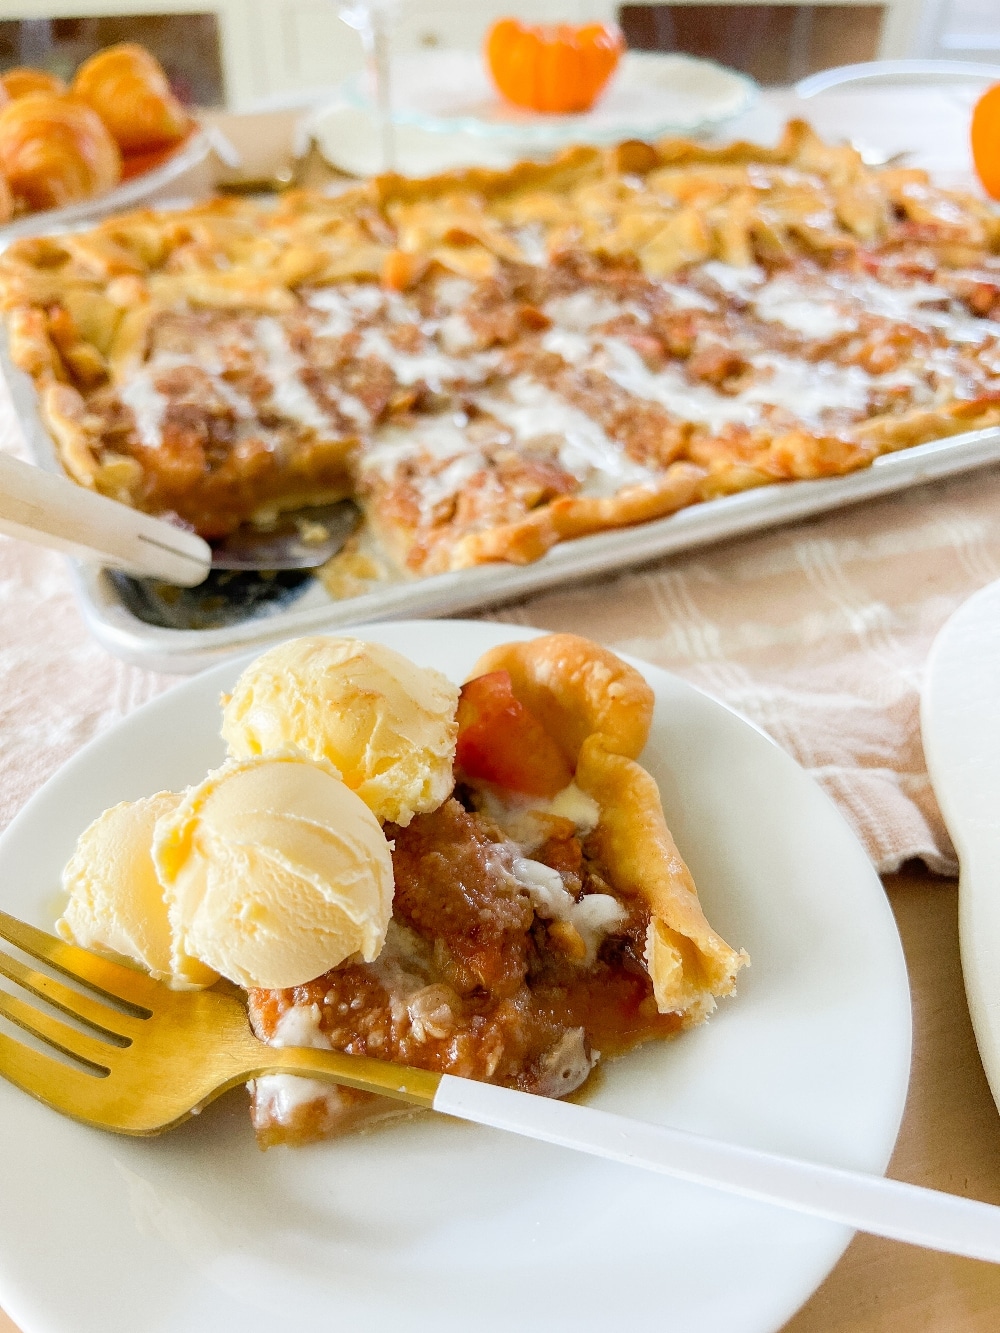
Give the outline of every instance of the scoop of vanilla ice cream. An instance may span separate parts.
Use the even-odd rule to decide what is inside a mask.
[[[247,667],[224,706],[222,734],[233,757],[246,758],[291,747],[332,764],[379,820],[408,825],[415,814],[433,811],[447,798],[453,787],[452,769],[457,735],[456,711],[459,689],[438,671],[419,667],[388,647],[355,639],[317,636],[295,639],[269,650]]]
[[[297,755],[274,755],[250,761],[229,761],[186,794],[180,804],[156,823],[152,857],[165,891],[175,954],[193,955],[243,987],[287,988],[311,981],[356,953],[371,962],[381,950],[392,909],[393,871],[389,845],[372,811],[327,768]]]
[[[110,951],[138,962],[158,980],[166,980],[177,986],[197,987],[211,985],[218,974],[181,950],[174,951],[167,907],[150,853],[156,820],[173,812],[183,798],[173,793],[163,792],[136,801],[119,804],[105,812],[84,831],[63,873],[62,883],[70,898],[55,927],[61,936],[85,948]]]

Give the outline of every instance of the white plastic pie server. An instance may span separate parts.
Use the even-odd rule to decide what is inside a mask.
[[[189,588],[203,582],[211,569],[212,549],[201,537],[84,488],[71,481],[0,453],[0,532],[84,559],[115,567],[138,576],[160,579]]]

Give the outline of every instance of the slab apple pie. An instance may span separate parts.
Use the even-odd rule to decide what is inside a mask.
[[[868,169],[853,148],[824,144],[803,122],[792,122],[775,149],[740,142],[713,148],[682,141],[570,149],[552,162],[414,180],[386,175],[334,196],[294,190],[273,204],[221,199],[181,211],[131,213],[75,234],[18,241],[0,257],[0,287],[12,357],[36,382],[43,415],[68,472],[80,483],[215,537],[281,510],[348,496],[358,498],[381,557],[397,575],[417,576],[494,561],[529,562],[569,537],[646,521],[722,495],[789,479],[832,476],[865,466],[882,453],[1000,421],[1000,213],[980,197],[939,189],[918,169]]]

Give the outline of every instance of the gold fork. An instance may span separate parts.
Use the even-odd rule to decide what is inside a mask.
[[[68,1024],[4,989],[0,989],[0,1016],[72,1060],[73,1066],[42,1053],[0,1030],[0,1075],[55,1110],[102,1130],[149,1136],[174,1127],[227,1090],[251,1078],[273,1073],[299,1074],[380,1094],[475,1122],[843,1223],[853,1228],[965,1256],[1000,1262],[1000,1208],[886,1179],[796,1160],[502,1087],[329,1050],[268,1047],[252,1034],[244,1005],[235,989],[174,992],[143,974],[73,946],[0,911],[0,938],[86,989],[84,994],[0,951],[0,975],[82,1026]]]
[[[0,990],[0,1015],[74,1061],[73,1066],[52,1058],[0,1031],[0,1075],[59,1112],[99,1128],[132,1135],[152,1135],[171,1129],[231,1088],[260,1075],[275,1073],[301,1074],[431,1107],[439,1075],[333,1051],[268,1046],[253,1035],[240,994],[221,985],[205,991],[174,991],[143,974],[65,942],[0,911],[0,938],[95,993],[93,999],[0,951],[0,975],[82,1024],[86,1031],[70,1026],[17,996]]]

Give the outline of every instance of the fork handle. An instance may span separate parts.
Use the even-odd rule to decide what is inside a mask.
[[[1000,1263],[1000,1207],[892,1180],[780,1156],[582,1106],[526,1094],[493,1085],[443,1075],[433,1100],[433,1108],[441,1113],[617,1161],[842,1224],[854,1229],[939,1251]]]

